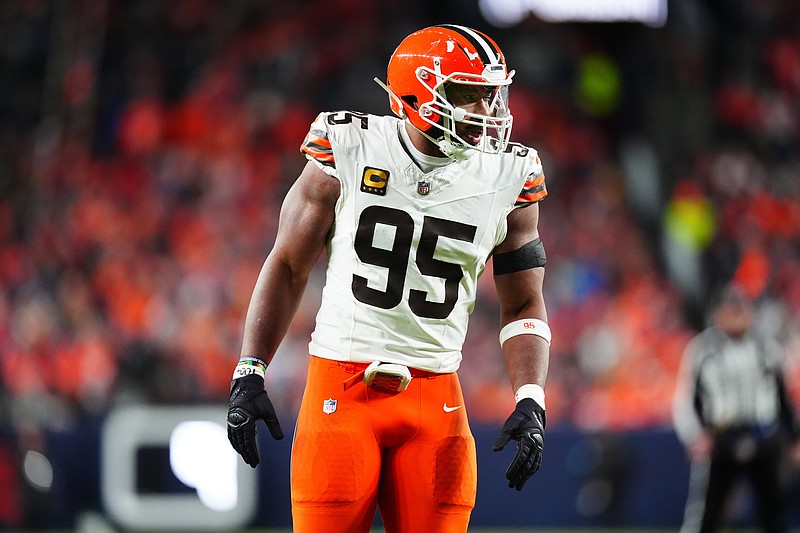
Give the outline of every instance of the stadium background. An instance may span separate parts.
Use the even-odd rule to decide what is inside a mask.
[[[548,441],[544,468],[523,495],[509,494],[497,478],[505,460],[483,453],[477,518],[481,526],[550,527],[565,526],[678,527],[688,468],[670,426],[670,402],[682,347],[703,324],[703,305],[718,280],[735,279],[759,300],[758,326],[786,341],[789,391],[800,406],[800,4],[790,0],[674,0],[664,27],[636,23],[547,23],[532,15],[509,28],[488,25],[474,0],[417,1],[95,0],[13,0],[0,4],[0,528],[72,528],[87,511],[100,513],[98,441],[104,417],[118,405],[224,404],[250,290],[273,239],[281,198],[304,163],[297,148],[316,112],[343,108],[387,114],[386,95],[371,79],[382,76],[393,47],[410,31],[437,22],[459,23],[483,29],[498,41],[516,75],[509,104],[515,117],[514,140],[537,147],[544,162],[550,196],[542,203],[541,231],[549,257],[545,287],[554,338],[548,387]],[[497,343],[497,303],[487,274],[470,327],[461,374],[472,422],[483,451],[512,405]],[[270,374],[269,388],[285,427],[291,427],[302,389],[307,337],[314,319],[323,274],[319,268]],[[278,515],[260,512],[254,526],[285,525],[287,444],[261,441],[279,474],[262,467],[258,478]],[[785,480],[794,526],[800,526],[798,472],[787,466]],[[753,516],[744,495],[731,510],[735,522],[746,526]],[[26,468],[33,456],[51,473],[45,484]],[[507,511],[516,505],[529,510],[522,518]]]

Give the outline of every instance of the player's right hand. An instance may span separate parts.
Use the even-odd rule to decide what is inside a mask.
[[[500,451],[512,440],[518,441],[517,449],[514,457],[506,472],[509,487],[520,491],[525,483],[540,467],[542,461],[544,432],[546,420],[544,409],[534,400],[530,398],[524,398],[517,403],[516,408],[504,424],[493,447],[493,451]]]
[[[260,458],[256,443],[257,421],[262,419],[266,424],[273,438],[277,440],[283,439],[284,435],[272,404],[264,387],[264,379],[258,375],[248,375],[234,380],[232,384],[227,417],[228,437],[233,447],[242,457],[247,464],[254,468],[259,464]]]

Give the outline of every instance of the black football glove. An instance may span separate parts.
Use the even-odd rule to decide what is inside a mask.
[[[516,409],[505,422],[493,446],[493,451],[501,451],[512,439],[518,441],[517,451],[505,474],[508,481],[508,486],[520,491],[529,478],[539,469],[542,460],[544,431],[546,420],[544,409],[534,400],[530,398],[525,398],[516,403]]]
[[[258,375],[249,375],[237,379],[232,382],[227,419],[228,437],[233,447],[242,457],[247,464],[254,468],[259,464],[260,458],[256,443],[257,421],[263,419],[273,438],[277,440],[283,439],[284,435],[272,404],[264,387],[264,378]]]

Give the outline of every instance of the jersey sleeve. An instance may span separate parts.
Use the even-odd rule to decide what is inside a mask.
[[[318,165],[323,171],[332,176],[336,177],[336,166],[327,123],[324,112],[316,117],[309,130],[300,147],[300,152],[304,154],[308,160],[312,161]]]
[[[688,343],[683,352],[680,363],[677,382],[672,404],[672,420],[676,434],[681,442],[685,445],[689,445],[698,439],[703,430],[703,423],[700,417],[702,407],[698,400],[700,398],[697,386],[699,380],[700,364],[700,352],[701,336],[697,336]]]
[[[534,152],[532,155],[533,159],[533,169],[527,176],[522,189],[515,202],[515,207],[523,207],[539,201],[548,195],[545,183],[545,178],[541,161],[538,155]]]

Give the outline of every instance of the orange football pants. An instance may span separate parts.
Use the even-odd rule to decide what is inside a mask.
[[[414,377],[405,391],[393,394],[378,391],[359,382],[345,391],[344,382],[366,366],[323,359],[312,356],[292,449],[291,479],[294,531],[298,533],[369,533],[377,505],[387,533],[462,533],[467,531],[470,515],[475,503],[477,478],[475,443],[469,427],[461,388],[456,374],[431,374]]]

